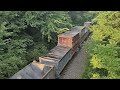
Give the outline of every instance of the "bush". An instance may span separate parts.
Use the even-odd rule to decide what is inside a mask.
[[[91,68],[91,67],[88,67],[91,65],[92,67],[92,70],[90,72],[92,71],[91,75],[87,74],[87,76],[92,76],[91,79],[119,79],[120,77],[120,59],[119,55],[120,47],[119,45],[120,41],[120,25],[119,21],[120,17],[120,12],[118,11],[102,11],[104,12],[99,12],[98,16],[93,20],[96,24],[90,27],[91,31],[93,32],[91,38],[91,40],[87,43],[86,47],[89,53],[91,58],[90,60],[90,64],[87,68]],[[88,72],[87,70],[86,72]]]

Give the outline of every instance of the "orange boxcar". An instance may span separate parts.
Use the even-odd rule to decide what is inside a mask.
[[[74,32],[76,31],[68,31],[68,32],[58,35],[58,46],[71,47],[72,48],[78,41],[80,37],[79,36],[79,31]]]

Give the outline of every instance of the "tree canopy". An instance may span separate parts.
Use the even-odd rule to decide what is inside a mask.
[[[0,78],[8,78],[21,69],[35,59],[39,59],[37,58],[42,55],[47,53],[47,51],[54,47],[57,43],[57,35],[64,32],[68,30],[73,26],[78,25],[83,25],[83,22],[92,18],[93,18],[93,13],[86,11],[42,11],[0,11]]]
[[[41,55],[45,54],[47,51],[48,50],[54,46],[56,46],[55,45],[57,41],[57,35],[67,30],[72,26],[70,17],[68,16],[67,12],[59,11],[0,11],[0,78],[5,78],[9,77],[16,72],[32,61],[34,59],[35,59]],[[51,43],[53,44],[50,44]]]
[[[87,48],[89,53],[90,53],[90,62],[88,72],[86,76],[87,76],[87,78],[103,79],[101,78],[109,79],[116,79],[120,78],[120,11],[100,11],[95,19],[93,19],[94,25],[90,27],[90,29],[92,32],[91,40],[86,45]]]

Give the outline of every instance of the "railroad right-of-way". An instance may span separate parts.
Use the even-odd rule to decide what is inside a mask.
[[[82,75],[85,69],[86,64],[88,60],[87,58],[87,54],[85,48],[82,48],[78,53],[78,54],[73,57],[67,65],[61,74],[61,79],[81,79],[81,75]]]
[[[60,79],[82,79],[82,75],[85,70],[85,68],[87,64],[89,59],[88,58],[87,50],[85,49],[84,44],[83,46],[76,55],[73,56],[73,57],[66,66],[62,72],[61,75]],[[90,35],[88,39],[84,40],[87,41],[85,43],[89,42],[90,36],[92,35]]]

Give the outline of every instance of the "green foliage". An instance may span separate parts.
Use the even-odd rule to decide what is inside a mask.
[[[91,58],[90,61],[90,65],[92,66],[92,69],[91,72],[88,72],[88,75],[92,77],[89,78],[94,79],[119,79],[120,77],[120,52],[119,54],[120,48],[120,21],[120,12],[118,11],[101,11],[103,12],[98,12],[98,16],[92,21],[96,23],[96,24],[90,27],[90,29],[93,33],[92,34],[91,39],[88,44],[87,42],[86,48],[87,48]],[[89,65],[88,65],[88,68],[91,68]],[[101,70],[100,71],[100,72],[97,71]]]
[[[88,21],[92,21],[90,20],[92,19],[96,16],[96,12],[94,11],[69,11],[69,14],[72,20],[73,25],[84,25],[84,22]]]
[[[43,55],[46,54],[46,53],[48,50],[44,43],[40,42],[41,43],[38,42],[37,44],[36,42],[34,46],[31,51],[31,48],[28,53],[26,55],[26,59],[31,61],[39,59],[38,58],[38,57]]]
[[[82,79],[88,79],[92,77],[93,69],[89,61],[86,65],[85,70],[81,76],[82,76]]]
[[[58,11],[43,11],[37,12],[39,11],[34,11],[30,12],[32,11],[27,11],[25,14],[25,18],[27,18],[26,21],[28,24],[29,25],[32,27],[35,27],[39,29],[42,34],[43,39],[45,37],[49,38],[48,39],[48,41],[52,40],[53,36],[54,37],[53,33],[59,34],[60,31],[66,29],[66,28],[70,28],[72,25],[70,24],[71,20],[67,13],[68,12]]]
[[[60,33],[62,33],[69,29],[72,25],[71,24],[71,19],[68,14],[68,12],[60,11],[0,11],[0,78],[8,78],[28,64],[33,60],[44,54],[50,49],[56,45],[57,41],[57,35]]]
[[[91,79],[100,79],[100,75],[97,73],[93,73]]]
[[[17,56],[7,53],[8,54],[2,55],[0,57],[0,78],[2,79],[7,78],[14,74],[15,73],[19,70],[23,68],[27,63],[28,62],[24,59],[26,58],[24,58]]]

